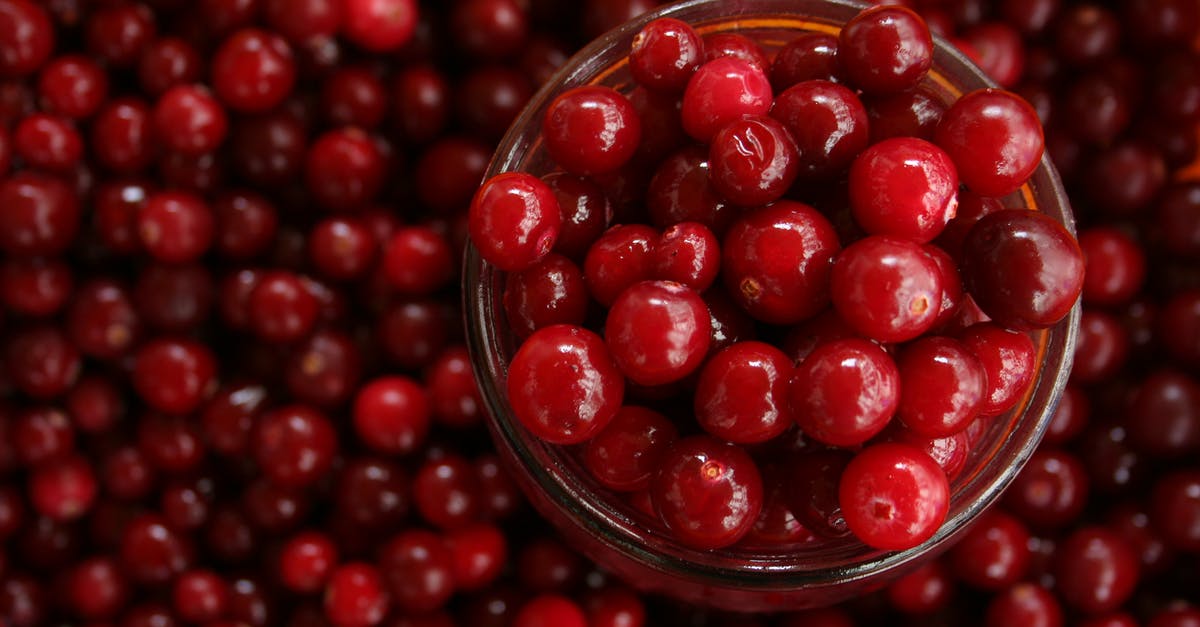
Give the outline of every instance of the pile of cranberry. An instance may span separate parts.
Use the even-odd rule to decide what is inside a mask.
[[[1117,5],[1049,0],[945,0],[914,3],[927,24],[968,50],[997,81],[1026,98],[1046,125],[1046,147],[1070,187],[1087,261],[1084,320],[1074,379],[1043,447],[998,508],[945,557],[851,606],[790,615],[749,617],[704,611],[633,593],[563,545],[522,500],[491,450],[460,329],[457,253],[467,232],[467,209],[496,142],[535,89],[586,40],[653,7],[652,0],[224,0],[0,0],[0,591],[0,625],[265,626],[538,627],[850,625],[909,617],[917,624],[1014,623],[1178,626],[1198,623],[1194,577],[1200,545],[1200,393],[1195,378],[1200,359],[1200,183],[1195,182],[1196,122],[1200,115],[1199,17],[1193,0],[1125,0]],[[690,277],[664,250],[702,240],[700,229],[658,233],[660,221],[702,222],[727,205],[706,185],[708,153],[695,148],[671,157],[676,177],[650,212],[665,281]],[[652,181],[599,173],[576,196],[609,201],[620,224]],[[915,91],[887,99],[894,117],[922,127],[943,112]],[[638,110],[655,130],[678,116],[649,92]],[[706,55],[737,57],[738,39],[704,38]],[[838,242],[850,242],[855,222],[845,215],[832,221]],[[677,146],[651,145],[646,131],[636,149],[665,159]],[[763,118],[743,134],[763,138],[776,127]],[[576,242],[576,256],[609,225],[604,213],[598,231]],[[561,175],[555,191],[571,190],[578,176]],[[987,209],[971,207],[960,192],[957,216]],[[815,49],[800,59],[830,58],[832,49]],[[730,300],[707,308],[738,312]]]
[[[627,60],[636,90],[628,97],[607,86],[569,88],[548,104],[540,131],[548,155],[560,169],[539,179],[530,173],[503,173],[486,180],[469,209],[470,238],[486,261],[508,272],[503,297],[510,326],[524,338],[508,366],[506,386],[514,417],[537,436],[554,444],[580,445],[583,464],[600,485],[631,494],[678,540],[689,547],[714,550],[744,541],[793,553],[796,542],[853,535],[874,549],[911,549],[933,536],[948,515],[951,483],[990,422],[1019,403],[1039,369],[1033,340],[1023,332],[1054,326],[1068,314],[1083,288],[1084,253],[1064,226],[1037,209],[1006,209],[1001,198],[1018,191],[1041,162],[1044,135],[1035,109],[1014,93],[984,88],[944,104],[922,84],[933,63],[932,35],[918,14],[902,6],[877,6],[860,12],[834,36],[812,32],[786,43],[771,62],[752,39],[724,32],[715,51],[685,22],[661,17],[637,33]],[[605,176],[622,171],[653,172],[644,193],[613,219],[604,192]],[[911,104],[921,99],[922,117],[914,117]]]

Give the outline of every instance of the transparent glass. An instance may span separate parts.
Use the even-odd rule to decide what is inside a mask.
[[[693,550],[678,543],[633,507],[595,482],[568,449],[543,443],[526,431],[512,415],[505,393],[506,366],[518,343],[508,330],[501,300],[505,275],[485,263],[470,245],[465,254],[463,294],[469,346],[495,444],[533,505],[584,554],[636,587],[694,603],[742,611],[771,611],[827,605],[878,588],[948,547],[984,509],[994,502],[1030,456],[1050,419],[1068,375],[1080,307],[1056,327],[1033,334],[1040,365],[1038,376],[1018,408],[995,419],[972,451],[966,467],[953,484],[948,518],[938,532],[924,544],[902,552],[881,552],[851,539],[828,541],[790,551],[732,548],[713,551]],[[700,33],[735,32],[751,37],[771,52],[805,31],[835,32],[861,9],[861,5],[843,0],[692,0],[661,9],[606,34],[579,52],[533,99],[499,145],[486,176],[517,170],[542,175],[554,169],[538,134],[547,103],[564,90],[586,84],[602,84],[627,93],[632,89],[626,58],[633,37],[649,20],[665,15],[691,23]],[[949,102],[962,93],[995,85],[945,41],[936,41],[935,64],[925,86]],[[1035,208],[1074,228],[1072,215],[1057,175],[1045,158],[1029,182],[1004,201],[1007,206]]]

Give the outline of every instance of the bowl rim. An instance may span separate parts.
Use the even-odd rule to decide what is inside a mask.
[[[854,541],[844,545],[859,548],[857,560],[843,557],[831,565],[821,565],[822,550],[804,551],[805,560],[790,554],[756,554],[748,550],[696,550],[677,544],[603,504],[586,498],[592,491],[577,478],[564,475],[564,451],[547,457],[547,450],[560,448],[537,441],[511,416],[503,383],[507,359],[499,359],[505,331],[497,321],[504,316],[496,283],[503,274],[485,263],[468,240],[463,259],[463,304],[468,348],[489,427],[503,457],[519,460],[519,472],[530,472],[533,489],[540,490],[562,515],[609,549],[662,573],[682,576],[701,585],[759,591],[784,591],[870,579],[885,573],[896,573],[944,549],[999,497],[1034,452],[1054,412],[1069,375],[1081,309],[1077,301],[1068,316],[1052,328],[1036,332],[1035,344],[1042,364],[1023,401],[1021,414],[1010,418],[1010,428],[972,478],[952,494],[951,511],[937,532],[923,544],[903,551],[878,551]],[[650,21],[664,16],[683,19],[695,12],[711,12],[702,23],[736,23],[753,18],[779,17],[796,20],[798,12],[811,16],[816,6],[830,11],[818,18],[835,29],[867,5],[847,0],[688,0],[650,12],[601,36],[577,52],[536,92],[499,144],[483,179],[515,169],[525,155],[537,148],[537,139],[528,142],[524,131],[538,124],[550,100],[564,89],[591,81],[600,69],[590,62],[620,46],[628,50],[628,40]],[[1074,219],[1062,183],[1045,153],[1033,175],[1019,193],[1027,204],[1055,218],[1074,234]],[[934,66],[957,93],[998,86],[943,38],[935,36]],[[954,497],[966,486],[973,497],[956,510]],[[1033,416],[1023,415],[1034,405],[1040,410]],[[1038,205],[1033,199],[1040,193],[1045,196]]]

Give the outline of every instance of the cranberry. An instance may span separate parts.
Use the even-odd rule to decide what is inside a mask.
[[[382,262],[384,271],[393,287],[404,295],[423,295],[431,293],[448,283],[454,270],[453,254],[449,243],[433,229],[426,227],[404,227],[396,231],[386,245]]]
[[[722,263],[726,285],[733,297],[755,318],[779,324],[801,321],[818,313],[828,301],[830,261],[839,248],[837,237],[828,221],[811,207],[793,202],[780,202],[769,208],[748,214],[733,226],[725,238]],[[787,263],[779,263],[779,254],[786,254],[792,259]]]
[[[507,553],[507,541],[503,533],[496,527],[483,523],[476,523],[462,528],[447,531],[444,539],[452,554],[455,584],[459,590],[477,590],[486,586],[497,578],[505,564]]]
[[[542,128],[543,138],[549,155],[562,168],[574,174],[587,175],[610,172],[619,168],[632,157],[641,136],[641,121],[631,102],[613,89],[602,87],[579,87],[563,93],[553,100],[548,106]]]
[[[523,343],[509,365],[508,382],[509,399],[517,418],[537,436],[555,443],[576,443],[590,438],[611,421],[620,405],[624,391],[624,379],[608,348],[600,337],[585,329],[569,325],[555,325],[538,330]],[[548,374],[564,370],[580,373],[577,382],[567,386],[547,385],[555,379]]]
[[[214,357],[207,347],[190,341],[157,340],[140,348],[135,358],[133,379],[135,387],[144,401],[155,409],[171,413],[186,414],[194,410],[213,389],[216,366]]]
[[[441,537],[431,532],[418,529],[410,529],[397,534],[381,549],[380,568],[389,588],[392,601],[399,608],[407,612],[418,613],[432,612],[443,606],[455,592],[455,583],[453,577],[452,553]]]
[[[352,42],[368,50],[375,52],[384,52],[401,47],[412,37],[417,24],[418,10],[414,0],[348,0],[343,7],[342,33]]]
[[[999,591],[1008,588],[1022,579],[1029,570],[1031,559],[1029,547],[1030,534],[1023,524],[1016,518],[998,509],[987,514],[975,523],[967,534],[949,553],[949,562],[956,576],[968,584],[982,589]]]
[[[1167,474],[1156,480],[1151,496],[1151,522],[1161,534],[1164,541],[1169,545],[1185,551],[1195,551],[1200,545],[1200,499],[1197,495],[1200,491],[1200,476],[1194,471],[1185,470]]]
[[[649,487],[652,476],[664,452],[678,437],[677,427],[662,414],[643,407],[627,405],[620,408],[610,423],[586,443],[583,455],[584,464],[595,478],[608,488],[623,491],[641,490]]]
[[[897,550],[911,548],[930,538],[942,524],[949,506],[949,489],[945,474],[928,455],[910,446],[896,443],[884,443],[867,447],[853,458],[843,473],[839,485],[839,499],[847,525],[857,538],[875,548]]]
[[[72,290],[72,278],[70,268],[63,262],[56,259],[32,258],[28,259],[11,260],[0,266],[0,299],[11,311],[35,317],[49,315],[56,312],[64,305]]]
[[[591,244],[586,253],[583,266],[585,282],[593,299],[605,305],[611,305],[623,291],[637,282],[654,278],[655,245],[661,236],[651,227],[641,224],[615,225],[607,230]]]
[[[78,132],[66,119],[46,114],[33,114],[22,119],[13,130],[12,137],[13,152],[30,166],[34,168],[61,173],[68,173],[75,169],[81,160],[83,151],[83,142]]]
[[[1068,605],[1089,614],[1099,614],[1116,610],[1130,597],[1138,580],[1138,558],[1121,537],[1104,528],[1087,527],[1074,531],[1056,550],[1056,579],[1057,591]]]
[[[836,446],[848,446],[865,442],[883,429],[896,411],[900,385],[899,374],[893,359],[872,343],[857,339],[833,340],[819,346],[798,365],[790,385],[791,410],[796,421],[807,435],[819,441]]]
[[[652,281],[634,284],[622,292],[611,305],[605,324],[605,340],[613,360],[628,379],[641,385],[659,385],[676,381],[696,370],[707,354],[711,332],[707,308],[698,294],[688,287],[669,281]]]
[[[798,83],[811,80],[833,80],[838,72],[837,59],[838,37],[829,34],[813,32],[802,34],[786,43],[776,54],[770,65],[769,74],[771,82],[776,92],[781,92]]]
[[[261,277],[250,292],[248,299],[251,325],[257,334],[268,341],[282,343],[301,339],[311,331],[317,320],[319,304],[313,294],[298,276],[284,272],[274,272]]]
[[[722,57],[707,62],[700,66],[691,77],[684,92],[681,113],[683,127],[690,136],[700,141],[708,141],[725,125],[745,115],[765,115],[771,107],[771,86],[763,68],[738,58]]]
[[[850,170],[849,187],[851,210],[856,221],[867,233],[911,238],[926,243],[937,237],[956,212],[958,179],[955,168],[948,155],[936,146],[918,138],[894,138],[874,144],[856,158]]]
[[[1011,485],[1005,497],[1005,502],[1009,509],[1025,522],[1038,527],[1060,527],[1076,519],[1086,504],[1088,484],[1087,474],[1081,462],[1074,456],[1063,451],[1043,449],[1035,452]]]
[[[937,317],[942,297],[942,275],[937,263],[917,244],[911,241],[883,235],[876,235],[859,240],[841,252],[833,265],[830,280],[831,300],[839,314],[858,332],[877,341],[894,342],[913,339],[931,328]]]
[[[214,572],[202,570],[192,570],[182,574],[173,585],[172,598],[175,611],[181,619],[194,623],[201,623],[218,619],[226,613],[229,602],[229,590],[226,582]]]
[[[932,613],[946,606],[953,595],[954,587],[951,575],[941,561],[934,561],[919,567],[914,571],[899,578],[887,588],[887,597],[892,606],[904,613],[919,615]]]
[[[875,93],[897,92],[915,85],[931,67],[933,53],[931,36],[922,19],[910,10],[893,6],[880,6],[863,11],[849,21],[840,32],[837,53],[839,66],[853,84],[868,92]]]
[[[322,476],[330,468],[337,445],[334,429],[329,420],[314,409],[301,405],[292,405],[273,410],[262,417],[255,431],[253,451],[264,474],[277,483],[284,486],[302,487],[310,484]]]
[[[304,168],[307,187],[321,206],[332,211],[345,211],[361,207],[371,202],[378,194],[383,184],[385,167],[384,157],[373,139],[360,130],[352,127],[325,132],[311,144],[306,155]]]
[[[146,584],[165,584],[189,568],[193,560],[193,549],[186,536],[182,536],[171,529],[157,514],[141,514],[132,520],[123,532],[120,548],[120,555],[124,572],[133,580]]]
[[[477,516],[481,500],[478,479],[474,469],[465,459],[454,455],[448,455],[442,458],[426,462],[418,471],[413,484],[414,500],[418,511],[425,520],[441,529],[461,528],[474,520]]]
[[[855,92],[841,85],[825,80],[811,80],[798,83],[780,93],[777,97],[771,114],[788,128],[799,149],[799,176],[802,180],[821,179],[840,173],[850,166],[855,157],[867,147],[869,139],[867,111]]]
[[[377,567],[362,562],[351,562],[339,566],[332,572],[325,588],[324,599],[325,615],[335,624],[350,627],[368,627],[381,623],[387,614],[389,601],[386,585]]]
[[[583,611],[576,603],[565,597],[547,594],[533,598],[522,606],[513,619],[513,627],[585,627],[589,624]]]
[[[1047,590],[1035,584],[1025,582],[1016,584],[993,597],[986,610],[985,623],[987,627],[1000,627],[1004,625],[1020,624],[1032,627],[1061,627],[1064,623],[1062,608],[1054,596]]]
[[[80,217],[79,201],[74,191],[64,182],[58,179],[29,172],[21,172],[0,180],[0,249],[14,256],[51,256],[61,253],[69,246],[79,227]]]
[[[151,42],[142,53],[138,63],[138,76],[141,87],[150,96],[160,97],[171,88],[196,82],[202,77],[203,63],[200,53],[193,45],[178,37],[165,36]]]
[[[85,26],[84,38],[89,52],[116,67],[128,67],[136,63],[141,53],[157,33],[153,13],[144,4],[122,3],[104,7],[88,16]]]
[[[1043,132],[1035,111],[1020,97],[1005,91],[985,89],[970,93],[957,100],[945,113],[935,133],[934,142],[947,152],[957,168],[960,180],[973,191],[986,196],[1003,196],[1016,190],[1030,177],[1040,161],[1044,146]]]
[[[107,557],[90,558],[75,565],[67,575],[65,585],[67,602],[78,615],[88,620],[100,620],[114,617],[126,604],[130,595],[129,583],[122,573],[119,564]]]
[[[39,514],[60,521],[76,519],[86,514],[91,507],[97,495],[97,483],[91,464],[83,458],[75,456],[49,462],[38,466],[30,476],[29,491],[34,508]]]
[[[137,227],[141,242],[146,251],[159,260],[172,263],[182,263],[196,260],[210,247],[214,233],[214,221],[212,211],[202,199],[187,192],[161,192],[150,195],[138,210]]]
[[[337,548],[329,538],[319,532],[303,532],[288,539],[280,552],[279,573],[281,582],[290,589],[301,593],[318,591],[324,587],[337,562]]]
[[[528,43],[530,26],[527,6],[513,0],[469,0],[456,6],[451,15],[452,28],[463,37],[456,42],[459,48],[469,55],[478,58],[510,58]]]
[[[636,81],[643,86],[654,90],[670,92],[682,92],[691,76],[704,60],[704,43],[696,32],[687,23],[671,18],[661,18],[646,24],[634,40],[630,52],[630,71]]]
[[[5,0],[0,6],[0,38],[4,43],[0,48],[0,76],[23,76],[32,74],[45,64],[53,52],[56,41],[54,28],[50,18],[43,7],[27,0]]]
[[[736,443],[747,444],[767,441],[780,435],[793,423],[788,393],[793,368],[790,359],[780,350],[768,344],[750,341],[736,343],[716,353],[706,361],[699,375],[695,400],[696,419],[705,430],[714,436]]]
[[[678,441],[663,454],[650,488],[654,508],[665,525],[686,545],[700,549],[713,549],[733,544],[748,532],[757,518],[762,505],[763,495],[762,481],[755,462],[741,448],[704,436],[694,436]]]
[[[406,516],[411,498],[409,494],[410,488],[408,475],[403,469],[391,462],[367,457],[357,459],[345,467],[337,478],[335,502],[342,520],[353,525],[352,531],[359,533],[363,530],[387,529],[397,526]]]
[[[1145,255],[1138,243],[1122,231],[1109,227],[1097,227],[1081,233],[1078,239],[1079,245],[1085,257],[1086,268],[1082,290],[1083,299],[1087,302],[1102,305],[1117,305],[1128,301],[1140,290],[1146,271]]]
[[[560,209],[553,192],[547,185],[536,178],[525,174],[511,173],[496,176],[486,182],[476,194],[470,208],[470,223],[471,239],[485,260],[504,270],[513,271],[527,268],[550,252],[561,225]]]
[[[797,146],[784,126],[773,118],[762,116],[753,116],[736,120],[721,128],[712,139],[709,152],[710,179],[715,189],[727,199],[737,205],[754,206],[767,204],[782,197],[798,174],[800,157]]]
[[[255,29],[245,29],[233,34],[222,42],[212,61],[212,86],[217,97],[229,107],[240,112],[254,113],[268,111],[283,101],[292,90],[296,77],[296,70],[292,52],[284,40],[268,32]]]

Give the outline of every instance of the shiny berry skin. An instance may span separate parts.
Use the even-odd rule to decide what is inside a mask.
[[[812,32],[801,34],[788,42],[779,50],[771,64],[769,73],[772,84],[778,93],[798,83],[811,80],[832,80],[837,72],[836,58],[838,43],[838,37],[825,33]]]
[[[868,233],[908,238],[921,242],[929,242],[938,236],[957,210],[958,176],[949,156],[937,146],[918,138],[893,138],[872,145],[858,156],[850,168],[849,189],[851,212],[856,222]]]
[[[837,236],[830,222],[812,207],[791,201],[781,201],[769,207],[748,213],[731,227],[724,240],[722,254],[722,275],[730,295],[754,318],[774,324],[787,324],[802,321],[819,313],[829,301],[829,285],[832,261],[840,248]]]
[[[552,594],[545,594],[533,598],[522,605],[512,620],[512,627],[588,627],[588,620],[584,613],[577,603],[566,597]]]
[[[296,68],[292,52],[286,41],[270,32],[251,28],[239,31],[224,40],[214,53],[211,68],[212,87],[217,97],[231,109],[245,113],[258,113],[268,111],[282,102],[290,93],[296,80]]]
[[[585,320],[589,304],[589,298],[582,270],[568,259],[557,254],[551,253],[528,269],[506,275],[503,302],[508,324],[519,337],[526,337],[538,329],[555,324],[582,324]]]
[[[1065,317],[1080,296],[1084,280],[1084,257],[1078,243],[1062,225],[1045,214],[1024,210],[1003,210],[985,216],[972,228],[964,242],[964,254],[960,264],[964,286],[982,310],[997,322],[1011,328],[1026,330],[1048,327]]]
[[[358,46],[373,52],[387,52],[401,47],[412,37],[418,21],[418,8],[415,0],[347,0],[343,6],[342,34]]]
[[[984,196],[1000,197],[1015,191],[1027,181],[1039,164],[1044,148],[1043,130],[1035,110],[1022,98],[1009,92],[992,89],[982,89],[967,94],[955,101],[945,113],[934,134],[934,142],[948,154],[956,166],[960,181],[973,191]]]
[[[837,52],[838,65],[851,84],[869,93],[894,93],[913,87],[925,76],[933,63],[933,46],[928,27],[916,13],[903,7],[893,6],[877,6],[863,11],[849,21],[840,31]]]
[[[930,329],[936,320],[942,297],[942,276],[938,263],[915,242],[890,236],[876,235],[862,239],[850,245],[837,256],[830,274],[831,299],[836,310],[856,331],[872,339],[883,342],[898,342],[913,339]]]
[[[1140,244],[1123,231],[1110,227],[1095,227],[1079,233],[1078,242],[1084,255],[1086,267],[1082,289],[1082,297],[1085,302],[1102,306],[1122,304],[1130,300],[1141,288],[1146,275],[1146,255]]]
[[[337,562],[337,547],[329,537],[320,532],[311,531],[298,534],[288,539],[281,549],[279,560],[279,577],[284,586],[293,591],[304,593],[317,591],[323,588]]]
[[[38,113],[28,116],[18,122],[12,133],[12,142],[13,152],[31,168],[60,173],[71,173],[79,164],[83,156],[84,146],[79,133],[69,120],[58,116]]]
[[[74,520],[88,513],[96,499],[98,487],[92,464],[81,456],[70,456],[38,465],[31,473],[29,481],[29,494],[35,511],[44,516],[60,521]]]
[[[651,90],[674,93],[683,91],[691,76],[704,60],[704,41],[689,24],[673,18],[660,18],[647,24],[635,37],[630,47],[629,66],[631,74],[639,84]]]
[[[625,380],[603,339],[589,330],[574,325],[553,325],[537,331],[524,341],[510,362],[507,382],[508,398],[517,419],[536,436],[556,444],[579,443],[592,437],[611,421],[622,404]],[[563,373],[573,373],[569,379],[563,380]]]
[[[788,391],[793,369],[791,361],[783,351],[769,344],[754,341],[736,343],[716,353],[705,362],[697,381],[694,403],[695,417],[700,426],[713,436],[739,444],[749,444],[767,441],[780,435],[793,423]]]
[[[1063,611],[1059,602],[1049,590],[1033,583],[1021,582],[993,596],[986,609],[984,618],[986,627],[1003,627],[1013,625],[1024,625],[1030,627],[1060,627],[1064,625]]]
[[[1100,614],[1116,610],[1130,598],[1138,581],[1139,572],[1138,557],[1123,539],[1114,532],[1102,527],[1083,527],[1073,532],[1056,547],[1055,573],[1056,591],[1067,605],[1090,615]]]
[[[305,183],[319,204],[330,211],[347,211],[360,208],[375,199],[384,183],[385,165],[384,158],[373,138],[357,128],[347,127],[326,132],[319,136],[310,146],[304,162]]]
[[[569,90],[559,95],[548,105],[542,125],[542,137],[550,157],[563,169],[576,175],[590,175],[611,172],[621,167],[633,156],[641,139],[641,120],[633,106],[627,98],[611,88],[595,86],[584,86]]]
[[[839,499],[847,525],[857,538],[869,546],[885,550],[901,550],[915,547],[933,536],[944,520],[949,507],[949,487],[944,473],[926,454],[909,445],[896,443],[870,445],[857,454],[844,470],[839,486]]]
[[[681,113],[683,127],[687,134],[698,141],[707,142],[725,125],[746,115],[764,115],[770,110],[772,103],[771,85],[762,68],[741,59],[730,57],[722,57],[705,63],[699,67],[689,80],[684,92]]]
[[[174,582],[172,592],[173,607],[181,619],[193,623],[203,623],[217,620],[228,611],[230,591],[227,582],[214,572],[205,570],[193,570],[184,573]]]
[[[165,584],[189,568],[194,559],[194,550],[188,537],[171,529],[158,514],[146,513],[133,518],[124,528],[120,538],[119,553],[124,573],[135,582],[152,585]]]
[[[928,437],[945,437],[963,430],[977,415],[984,401],[987,388],[986,372],[981,362],[967,346],[956,339],[932,336],[919,339],[907,345],[901,350],[896,362],[903,392],[897,411],[897,417],[909,430]]]
[[[651,178],[646,194],[646,208],[651,223],[660,228],[667,228],[680,222],[691,221],[704,224],[716,233],[724,232],[733,218],[733,208],[715,191],[709,178],[708,151],[701,145],[685,147],[666,157]]]
[[[418,470],[413,483],[414,501],[418,512],[424,520],[441,529],[461,528],[473,522],[478,516],[482,498],[479,478],[473,466],[466,460],[458,455],[448,454],[441,458],[428,461]]]
[[[389,586],[392,602],[407,613],[427,613],[442,607],[451,597],[455,591],[455,583],[453,579],[453,557],[443,538],[434,533],[419,529],[401,531],[382,547],[379,562],[382,573]]]
[[[172,150],[186,154],[198,155],[214,151],[223,142],[228,130],[228,121],[223,108],[205,87],[180,84],[168,90],[160,97],[153,110],[154,127],[158,137]]]
[[[1031,561],[1031,553],[1028,547],[1030,535],[1025,526],[1015,517],[1001,510],[993,509],[981,517],[948,553],[949,563],[956,577],[969,585],[983,590],[998,591],[1017,583],[1027,574]]]
[[[156,259],[171,263],[181,263],[195,261],[207,251],[213,241],[215,228],[213,212],[203,199],[191,193],[174,191],[151,194],[138,210],[137,219],[138,235],[144,249]]]
[[[763,500],[762,479],[754,461],[742,448],[705,436],[693,436],[679,441],[664,453],[650,487],[651,498],[656,512],[666,527],[685,545],[702,550],[720,548],[735,543],[750,530],[758,516]]]
[[[701,293],[710,287],[717,277],[720,263],[720,244],[717,238],[707,226],[697,222],[680,222],[666,229],[653,249],[652,274],[656,279],[679,282]]]
[[[877,142],[896,137],[914,137],[931,141],[935,130],[948,106],[927,90],[917,88],[912,90],[889,95],[872,97],[864,101],[868,116],[871,142]]]
[[[594,241],[585,254],[583,268],[586,284],[592,298],[603,305],[609,306],[628,287],[640,281],[652,279],[654,275],[655,245],[661,235],[652,227],[641,224],[619,224],[607,230]]]
[[[416,296],[429,294],[446,285],[454,275],[455,265],[454,259],[455,255],[445,237],[428,227],[412,226],[397,229],[385,247],[382,263],[384,271],[393,287],[401,294]]]
[[[262,471],[272,482],[284,487],[303,487],[311,484],[328,472],[338,445],[334,427],[326,417],[314,409],[303,405],[289,405],[270,411],[261,418],[254,431],[252,449]]]
[[[155,409],[174,414],[186,414],[195,410],[215,386],[217,365],[215,358],[209,348],[196,342],[184,339],[175,340],[159,339],[139,347],[135,356],[133,376],[134,386],[142,400]]]
[[[618,410],[612,421],[586,443],[582,456],[583,463],[595,479],[609,489],[620,491],[633,491],[647,488],[662,455],[678,438],[678,429],[668,418],[657,412],[640,406],[626,405]]]
[[[79,200],[75,192],[62,180],[26,171],[4,178],[0,183],[0,249],[14,256],[51,256],[61,253],[68,247],[78,231],[81,218]]]
[[[495,176],[484,183],[472,200],[469,211],[469,229],[472,242],[486,261],[505,271],[516,271],[528,268],[549,253],[561,228],[562,218],[557,199],[552,189],[536,177],[521,173],[506,173]]]
[[[710,180],[717,191],[735,205],[750,207],[768,204],[782,197],[794,181],[799,169],[799,156],[798,149],[788,130],[776,119],[765,116],[746,116],[723,127],[712,137],[709,153]]]
[[[1200,549],[1200,474],[1194,470],[1182,470],[1165,474],[1156,480],[1151,492],[1150,503],[1150,518],[1154,528],[1158,530],[1163,540],[1167,545],[1183,551],[1195,552]]]
[[[883,430],[896,411],[900,398],[900,378],[895,362],[878,346],[865,340],[852,338],[829,341],[817,347],[797,367],[789,385],[789,396],[792,415],[806,435],[818,441],[835,446],[850,446],[863,443]]]
[[[4,0],[0,5],[0,54],[0,75],[6,78],[23,76],[31,74],[41,67],[50,57],[55,47],[55,31],[53,23],[44,8],[28,0]]]
[[[404,376],[386,376],[371,380],[357,390],[353,407],[353,418],[356,434],[371,449],[381,453],[402,454],[411,452],[423,443],[428,432],[431,418],[430,402],[426,390],[416,381]]]
[[[810,80],[795,84],[778,95],[770,115],[781,121],[790,132],[799,150],[799,179],[804,180],[820,179],[840,173],[850,166],[855,157],[868,146],[869,138],[867,111],[855,92],[844,86],[825,80]]]
[[[370,269],[378,253],[380,245],[368,228],[364,221],[351,217],[336,217],[325,220],[313,227],[308,236],[308,252],[310,260],[322,277],[337,280],[358,279]]]
[[[1036,528],[1055,528],[1062,527],[1077,519],[1087,503],[1089,484],[1087,473],[1083,465],[1075,455],[1059,450],[1043,448],[1034,453],[1006,492],[1004,502],[1007,509],[1026,523]]]
[[[325,588],[323,602],[326,617],[334,624],[344,627],[370,627],[381,623],[386,616],[389,605],[389,597],[386,585],[377,567],[363,562],[351,562],[340,565],[333,571]]]
[[[961,332],[958,338],[972,350],[983,366],[987,383],[986,398],[979,412],[984,416],[993,416],[1003,413],[1019,402],[1036,372],[1035,348],[1029,336],[1022,333],[1005,329],[993,323],[978,323]]]
[[[138,64],[138,78],[143,91],[151,96],[160,96],[172,87],[196,82],[202,78],[203,61],[198,50],[191,44],[178,37],[164,36],[150,43],[142,54]]]
[[[65,334],[57,327],[45,324],[25,328],[17,332],[11,333],[3,352],[9,380],[16,389],[35,399],[50,399],[65,393],[78,379],[82,366],[80,353]]]
[[[707,307],[696,291],[683,285],[668,281],[650,281],[637,283],[624,290],[611,305],[606,318],[604,335],[610,354],[620,370],[633,382],[647,386],[659,385],[679,380],[697,369],[707,354],[711,335],[710,321]]]
[[[611,203],[601,188],[589,179],[568,174],[564,172],[553,172],[541,178],[554,192],[559,204],[561,216],[560,232],[552,250],[577,262],[583,258],[589,245],[608,227],[612,217]]]

